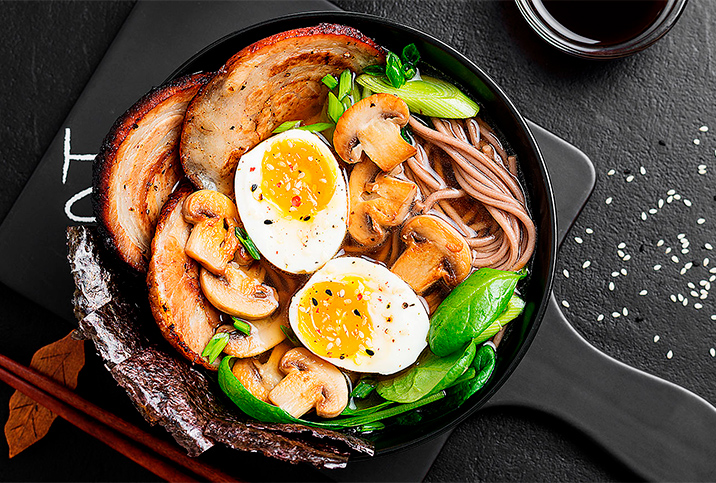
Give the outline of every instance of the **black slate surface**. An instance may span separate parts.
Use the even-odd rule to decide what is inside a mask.
[[[714,67],[711,57],[716,41],[709,33],[716,11],[716,3],[692,2],[670,36],[636,57],[604,64],[572,59],[551,50],[529,31],[511,2],[405,2],[401,3],[337,2],[340,7],[387,16],[428,31],[474,58],[506,89],[523,113],[583,149],[595,161],[599,178],[596,191],[562,249],[559,273],[566,269],[571,277],[558,276],[556,291],[571,322],[597,347],[625,362],[683,385],[714,403],[714,360],[709,351],[714,345],[711,296],[702,301],[703,308],[696,310],[687,283],[704,280],[703,258],[709,254],[704,244],[712,242],[714,145]],[[1,3],[0,57],[6,67],[0,79],[3,94],[0,107],[4,115],[0,156],[4,185],[0,198],[0,216],[4,217],[129,11],[131,4],[39,2],[35,3]],[[455,432],[426,479],[431,480],[630,480],[634,476],[578,433],[559,422],[531,412],[490,409],[470,419]],[[153,479],[140,470],[60,420],[45,441],[54,451],[42,451],[42,464],[38,464],[31,450],[0,466],[1,480],[38,480]],[[4,310],[1,337],[11,332],[14,325],[37,328],[30,336],[1,346],[4,353],[26,363],[34,348],[61,337],[67,330],[57,319],[2,287],[0,295]],[[672,188],[682,197],[652,214],[647,212]],[[121,396],[109,398],[110,404],[126,412],[128,403]],[[690,297],[688,308],[669,300],[670,294]],[[682,255],[678,234],[687,234],[690,252]],[[92,389],[110,395],[120,393],[109,384]],[[632,258],[626,262],[617,252],[622,241]],[[682,276],[680,272],[686,260],[700,263]],[[91,359],[82,377],[100,369]],[[0,396],[5,402],[11,391],[2,386]],[[611,317],[628,306],[628,316]],[[611,277],[623,267],[629,274]],[[706,165],[706,174],[699,175],[698,165]],[[675,253],[680,259],[678,264],[669,259]],[[610,280],[615,282],[615,291],[608,290]],[[711,127],[709,132],[698,131],[704,125]],[[581,269],[587,259],[592,266]]]

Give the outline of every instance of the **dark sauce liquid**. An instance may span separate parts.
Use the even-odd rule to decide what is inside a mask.
[[[540,15],[550,27],[569,39],[576,42],[604,46],[618,44],[633,39],[646,30],[655,22],[670,0],[533,0],[535,8]]]

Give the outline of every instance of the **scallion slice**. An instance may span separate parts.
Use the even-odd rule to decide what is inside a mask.
[[[202,357],[207,357],[210,363],[214,364],[214,362],[221,353],[228,343],[230,338],[229,333],[225,332],[218,332],[212,337],[205,347],[201,354]]]
[[[375,92],[393,94],[404,100],[412,112],[432,117],[463,119],[474,117],[479,111],[479,106],[452,84],[439,79],[423,75],[421,80],[414,80],[406,83],[400,88],[395,88],[384,78],[363,74],[355,80],[360,84]]]
[[[412,43],[405,46],[402,51],[402,59],[404,63],[410,63],[416,65],[419,61],[421,57],[417,48],[415,44]]]
[[[234,316],[231,316],[231,317],[233,321],[234,328],[240,332],[246,335],[250,335],[251,333],[251,326],[249,323]]]
[[[343,105],[335,95],[333,92],[328,92],[328,104],[327,111],[328,115],[333,121],[337,123],[339,118],[341,117],[345,110]]]
[[[353,389],[350,394],[351,397],[362,399],[366,398],[375,388],[377,384],[377,380],[370,378],[362,378],[359,382]]]
[[[235,230],[235,235],[240,241],[252,258],[256,260],[260,260],[260,254],[257,248],[253,242],[244,228],[236,227]]]
[[[376,76],[384,76],[385,74],[385,66],[376,64],[377,65],[372,65],[368,66],[363,69],[363,73]]]
[[[391,52],[387,54],[385,73],[393,88],[400,88],[405,84],[406,80],[401,60],[398,56]]]
[[[343,101],[345,97],[351,92],[352,76],[351,70],[347,69],[342,72],[340,76],[339,82],[338,99]]]
[[[331,89],[336,88],[334,87],[338,86],[338,82],[336,78],[331,74],[328,74],[322,78],[322,82]]]
[[[321,132],[334,126],[334,124],[330,123],[314,123],[316,124],[312,124],[304,126],[297,127],[296,129],[303,130],[311,132]]]
[[[285,122],[280,125],[275,129],[271,133],[276,134],[283,132],[288,131],[288,130],[298,128],[300,125],[301,121],[297,121],[289,121]]]

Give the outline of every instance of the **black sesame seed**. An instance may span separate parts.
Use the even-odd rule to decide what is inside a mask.
[[[403,309],[407,309],[409,305],[407,304],[409,303],[405,302],[402,305]]]
[[[254,192],[257,188],[258,187],[257,184],[252,184],[251,188],[251,192]]]
[[[331,296],[333,295],[331,290],[330,289],[326,289],[325,292],[327,295]]]
[[[366,353],[370,356],[373,356],[375,354],[373,350],[369,349],[366,349]]]
[[[271,220],[270,220],[266,219],[268,220],[264,220],[264,224],[266,225],[270,225],[274,222]]]
[[[360,317],[361,315],[358,309],[354,309],[353,312],[356,316]]]
[[[342,354],[338,357],[342,360],[345,359],[345,355],[343,354]]]
[[[312,299],[312,304],[315,306],[319,305],[318,304],[318,302],[316,298],[312,298],[311,301]]]
[[[311,217],[312,216],[309,215],[305,216],[305,217],[303,221],[308,221]]]

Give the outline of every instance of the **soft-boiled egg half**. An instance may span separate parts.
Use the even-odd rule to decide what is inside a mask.
[[[337,253],[344,239],[347,227],[348,199],[345,178],[330,148],[315,134],[301,130],[289,130],[263,141],[241,157],[237,167],[235,182],[235,196],[240,217],[249,235],[262,255],[276,267],[291,273],[312,273],[321,267]]]
[[[316,272],[294,296],[289,307],[289,320],[292,328],[300,341],[313,353],[337,366],[353,371],[367,373],[393,374],[413,364],[425,347],[429,326],[429,318],[426,309],[410,286],[383,266],[361,258],[342,257],[330,260],[323,268]]]

